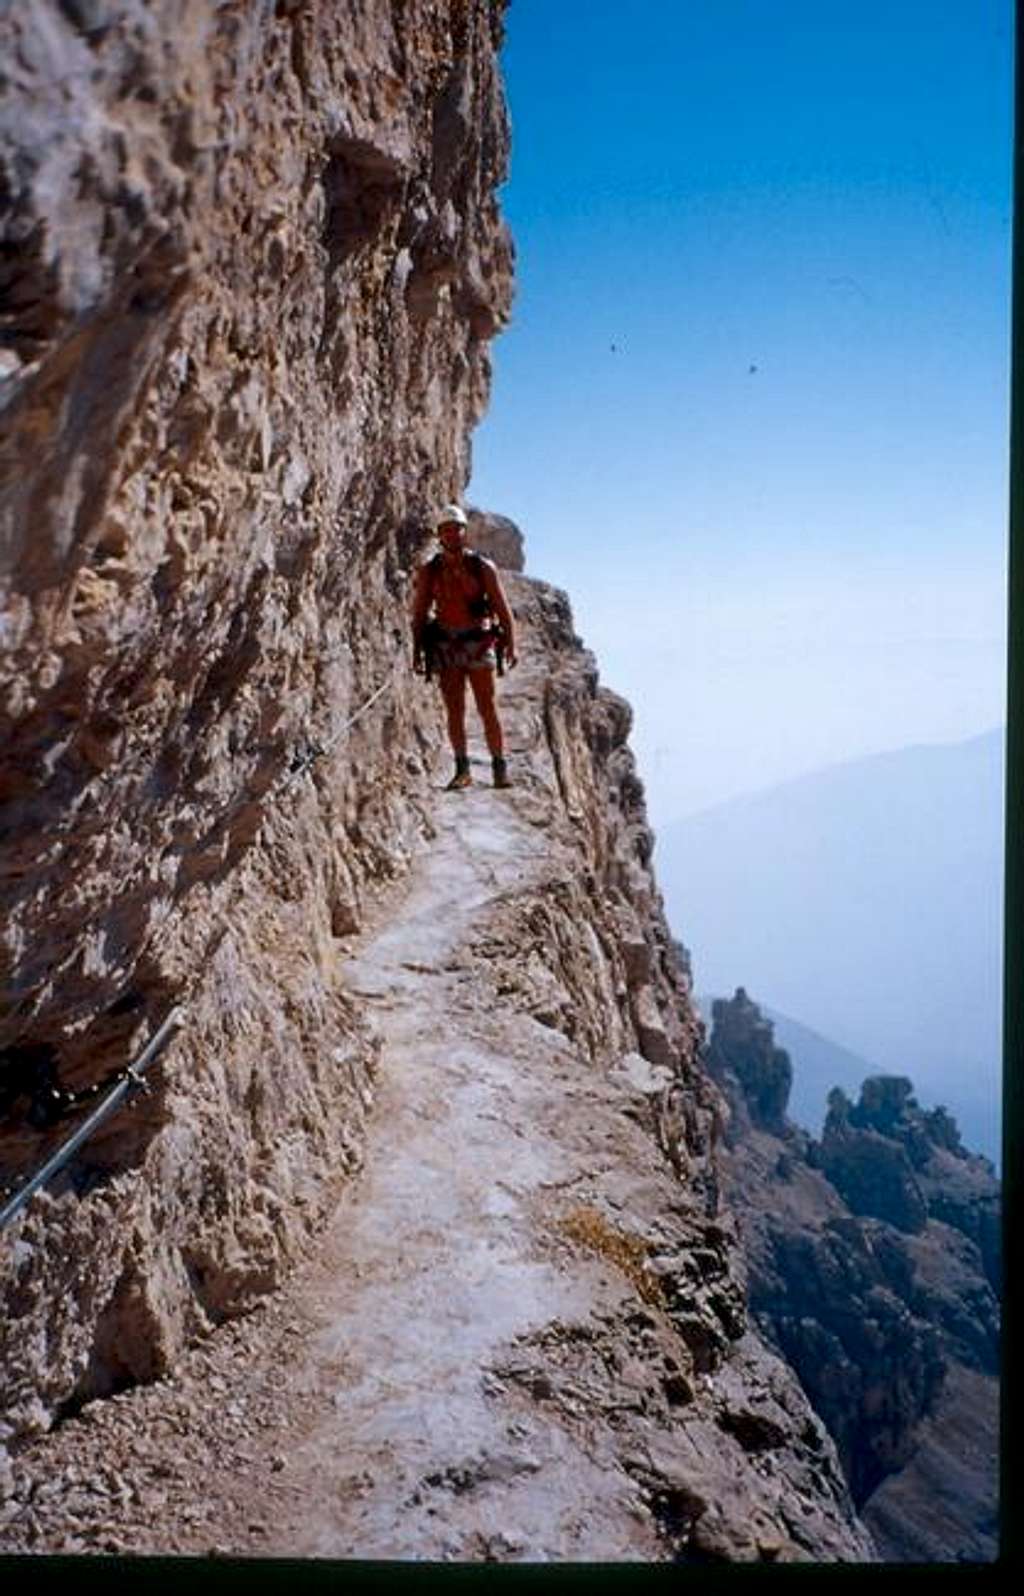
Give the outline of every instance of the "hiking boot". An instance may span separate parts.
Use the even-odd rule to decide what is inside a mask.
[[[503,756],[494,756],[492,760],[493,784],[495,788],[509,788],[512,784],[508,775],[506,762]]]
[[[472,778],[470,770],[468,756],[456,755],[456,771],[447,785],[446,790],[460,790],[466,788],[472,784]]]

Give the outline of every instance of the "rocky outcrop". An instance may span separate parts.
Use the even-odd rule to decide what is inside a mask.
[[[977,1247],[989,1285],[998,1294],[1002,1279],[1000,1194],[990,1161],[963,1148],[957,1123],[943,1106],[922,1111],[913,1094],[912,1082],[904,1077],[873,1077],[863,1083],[858,1103],[854,1106],[839,1089],[832,1093],[818,1157],[820,1166],[856,1214],[874,1214],[911,1234],[920,1231],[928,1219],[940,1220],[960,1231]]]
[[[835,1089],[820,1144],[786,1119],[784,1096],[768,1129],[761,1107],[766,1089],[779,1075],[769,1024],[741,988],[732,1001],[718,1001],[707,1056],[711,1071],[728,1096],[732,1113],[723,1170],[724,1189],[739,1211],[749,1266],[750,1307],[756,1321],[790,1364],[834,1439],[855,1499],[885,1556],[947,1560],[995,1556],[999,1307],[993,1284],[998,1257],[999,1189],[988,1161],[966,1152],[946,1110],[921,1110],[905,1077],[877,1077],[865,1081],[857,1105]],[[944,1492],[940,1526],[933,1476],[970,1430],[973,1466],[956,1465],[957,1490]]]
[[[4,233],[0,471],[2,956],[0,1179],[11,1188],[41,1161],[177,1002],[188,1021],[153,1076],[152,1094],[108,1123],[19,1225],[0,1265],[5,1422],[41,1426],[65,1403],[167,1369],[183,1341],[246,1307],[300,1254],[359,1158],[374,1066],[373,1042],[333,971],[338,937],[357,927],[376,888],[405,869],[429,823],[426,771],[439,721],[402,691],[409,573],[435,504],[460,492],[467,472],[467,433],[488,396],[488,341],[509,310],[511,248],[493,194],[504,173],[509,139],[496,61],[503,9],[489,0],[371,0],[238,6],[141,0],[82,6],[44,0],[0,15],[6,86],[0,124]]]
[[[792,1084],[792,1067],[788,1054],[775,1046],[771,1023],[763,1018],[759,1009],[740,986],[732,1001],[715,1000],[712,1007],[713,1032],[708,1062],[714,1077],[724,1084],[738,1083],[740,1090],[731,1092],[732,1120],[729,1139],[732,1143],[751,1126],[781,1133],[785,1125],[785,1112]]]
[[[919,1233],[927,1223],[928,1209],[906,1151],[899,1142],[869,1126],[852,1124],[847,1117],[841,1094],[833,1092],[830,1101],[818,1161],[823,1172],[854,1214],[882,1219],[909,1235]]]
[[[522,533],[516,524],[507,517],[470,507],[468,515],[468,539],[470,546],[492,559],[501,567],[511,571],[522,572],[524,568],[524,550]]]

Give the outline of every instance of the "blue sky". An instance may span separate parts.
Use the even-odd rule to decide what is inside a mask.
[[[914,743],[968,738],[1004,720],[1009,305],[1012,7],[1006,0],[860,0],[658,0],[629,12],[607,0],[511,0],[504,63],[513,127],[513,168],[501,198],[517,246],[517,293],[511,326],[495,344],[492,408],[477,432],[468,501],[513,517],[525,534],[528,571],[569,590],[579,631],[597,654],[603,680],[633,703],[636,749],[654,825],[838,760]]]

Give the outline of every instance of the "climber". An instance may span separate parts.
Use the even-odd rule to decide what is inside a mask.
[[[494,787],[509,787],[502,729],[495,700],[495,676],[516,663],[514,622],[493,561],[466,548],[467,516],[458,504],[448,504],[439,513],[435,524],[441,548],[418,572],[412,609],[413,669],[429,679],[435,666],[446,710],[448,731],[456,766],[449,791],[471,786],[465,722],[465,690],[468,677],[491,755]]]

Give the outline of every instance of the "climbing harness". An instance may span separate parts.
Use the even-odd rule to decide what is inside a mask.
[[[463,553],[464,564],[480,586],[477,596],[468,601],[467,608],[478,624],[471,627],[454,630],[442,626],[434,619],[425,622],[414,642],[417,651],[422,653],[425,680],[429,681],[443,661],[445,645],[472,654],[472,645],[479,644],[481,655],[491,648],[494,652],[494,662],[498,676],[503,676],[505,668],[506,638],[503,630],[494,621],[494,607],[483,580],[484,557],[476,551],[467,549]],[[438,581],[444,570],[443,556],[437,553],[427,563],[431,587],[428,604],[435,602]]]
[[[174,1032],[185,1022],[186,1006],[180,1003],[173,1007],[138,1057],[119,1072],[109,1091],[81,1124],[42,1165],[0,1208],[0,1230],[4,1229],[29,1201],[70,1159],[81,1146],[121,1103],[152,1089],[143,1073],[162,1050]],[[345,734],[382,696],[392,684],[402,661],[400,653],[387,677],[325,743],[315,738],[298,745],[289,762],[281,791],[286,792],[319,760],[327,756]],[[103,1089],[98,1087],[75,1093],[59,1093],[62,1113],[71,1111]],[[401,648],[401,634],[395,633],[396,649]]]

